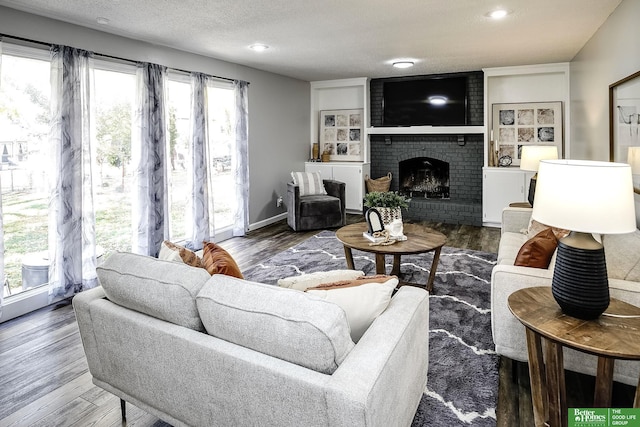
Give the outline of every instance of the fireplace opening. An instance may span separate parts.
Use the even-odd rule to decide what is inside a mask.
[[[411,198],[446,199],[450,199],[449,168],[449,163],[437,159],[426,157],[418,157],[399,162],[399,192]]]

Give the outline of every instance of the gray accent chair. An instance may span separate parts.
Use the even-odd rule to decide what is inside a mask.
[[[295,231],[301,231],[321,229],[341,227],[346,225],[346,218],[345,195],[346,184],[340,181],[324,179],[323,181],[327,195],[312,195],[300,196],[300,191],[299,186],[295,185],[291,181],[287,185],[287,206],[288,210],[287,219],[288,225]]]

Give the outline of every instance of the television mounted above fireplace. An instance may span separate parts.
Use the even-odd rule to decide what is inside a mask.
[[[467,103],[467,76],[457,76],[448,77],[436,77],[426,76],[418,78],[383,81],[383,127],[411,126],[463,126],[468,124]]]

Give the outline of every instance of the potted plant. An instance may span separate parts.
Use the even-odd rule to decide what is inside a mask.
[[[364,195],[364,205],[369,208],[374,208],[380,212],[384,224],[386,225],[395,219],[402,219],[401,208],[407,209],[409,205],[410,199],[394,191],[390,191],[386,192],[370,192]]]

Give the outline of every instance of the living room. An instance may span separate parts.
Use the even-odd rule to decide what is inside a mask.
[[[0,26],[3,34],[26,39],[73,46],[116,57],[155,62],[178,69],[195,70],[250,82],[249,93],[249,235],[261,236],[260,231],[270,226],[280,227],[286,216],[286,206],[278,206],[277,199],[286,194],[291,171],[303,171],[311,150],[309,135],[313,133],[310,121],[311,81],[340,79],[354,76],[338,72],[332,77],[321,76],[308,80],[262,70],[260,57],[247,65],[212,58],[181,50],[92,29],[15,9],[7,2],[0,7]],[[614,6],[615,10],[601,22],[592,27],[592,35],[576,53],[547,62],[566,63],[568,72],[566,79],[565,152],[568,158],[609,161],[609,85],[640,70],[640,61],[634,41],[638,39],[637,18],[640,14],[638,1],[625,0]],[[281,238],[262,234],[264,241],[252,237],[248,245],[232,240],[221,244],[232,253],[242,268],[253,266],[273,254],[301,242],[309,232]],[[497,252],[499,229],[494,227],[467,228],[459,226],[450,228],[450,242],[473,249]],[[499,67],[545,65],[541,63],[504,62]],[[109,401],[109,419],[115,421],[120,412],[112,413],[118,402]],[[482,134],[482,145],[488,140],[490,124],[484,123]],[[141,424],[150,425],[156,422],[153,418],[139,415]],[[492,242],[481,247],[470,247],[479,242],[467,243],[473,239]],[[499,66],[489,62],[486,66],[462,71],[474,71]],[[427,74],[440,74],[459,70],[435,70]],[[377,136],[379,145],[385,146],[385,136]],[[373,178],[382,175],[384,171],[374,171]],[[263,253],[247,246],[263,247]],[[360,221],[362,217],[354,216],[349,221]],[[636,195],[636,215],[640,212]],[[8,414],[14,414],[21,409],[17,407]],[[273,245],[267,253],[265,245]],[[397,144],[393,136],[391,146]],[[64,424],[64,416],[57,423]],[[27,350],[22,357],[29,357]],[[559,37],[555,42],[563,43]],[[370,76],[364,73],[357,76]]]

